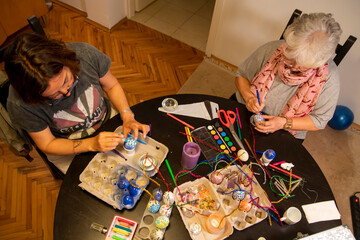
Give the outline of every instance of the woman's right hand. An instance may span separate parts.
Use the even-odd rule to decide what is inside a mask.
[[[265,106],[265,104],[261,102],[261,105],[259,105],[257,97],[250,97],[246,102],[246,107],[249,111],[254,113],[259,114]]]
[[[113,132],[101,132],[96,136],[92,138],[91,139],[90,147],[91,151],[99,151],[104,152],[112,150],[116,148],[119,144],[124,142],[124,138],[122,134]]]

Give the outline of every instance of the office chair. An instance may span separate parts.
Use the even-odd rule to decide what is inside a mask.
[[[337,66],[338,66],[350,49],[357,39],[357,38],[351,35],[350,35],[343,45],[339,44],[337,46],[335,52],[335,56],[333,60]],[[301,16],[302,12],[301,10],[297,9],[295,9],[288,22],[282,34],[281,35],[280,40],[283,39],[283,35],[287,27],[293,23],[293,22],[296,18]],[[229,99],[237,101],[236,97],[236,93],[234,93]]]
[[[64,175],[53,163],[49,161],[45,153],[42,152],[35,144],[27,133],[26,131],[20,130],[18,132],[21,137],[27,142],[31,143],[30,147],[26,142],[24,145],[24,153],[20,155],[24,157],[30,162],[34,159],[29,155],[32,145],[36,150],[42,159],[46,164],[51,173],[54,178],[59,178],[63,179]],[[9,91],[10,84],[7,78],[0,86],[0,101],[2,105],[6,111],[6,104]],[[29,24],[34,32],[41,35],[46,36],[46,35],[40,23],[38,18],[36,16],[32,16],[28,18]],[[0,63],[4,61],[5,54],[7,45],[0,49]]]

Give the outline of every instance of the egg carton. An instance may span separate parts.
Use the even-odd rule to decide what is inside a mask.
[[[177,207],[185,225],[189,232],[191,238],[195,240],[212,240],[225,239],[233,233],[233,227],[237,230],[243,230],[256,224],[262,221],[267,217],[267,213],[263,209],[259,208],[252,203],[251,206],[247,211],[243,210],[239,210],[233,211],[239,207],[239,201],[233,198],[231,194],[227,193],[239,188],[236,184],[232,184],[236,175],[243,181],[238,184],[241,189],[251,193],[252,198],[255,199],[259,206],[265,207],[269,207],[272,205],[255,177],[252,177],[250,181],[247,176],[251,177],[252,173],[250,169],[245,165],[241,168],[241,172],[237,166],[233,165],[225,169],[220,172],[225,176],[220,184],[214,184],[204,177],[191,182],[185,183],[179,186],[180,191],[184,197],[189,188],[190,189],[203,184],[209,191],[211,198],[218,202],[219,206],[217,211],[196,209],[190,205],[185,205],[186,208],[198,212],[193,217],[189,218],[181,207]],[[225,224],[221,231],[217,233],[210,233],[206,227],[206,221],[208,221],[210,214],[218,213],[221,216],[231,215],[223,219]],[[198,223],[201,227],[201,232],[194,235],[190,228],[193,223]],[[184,199],[183,203],[177,189],[175,189],[174,192],[177,206],[190,200]],[[245,194],[244,201],[250,201],[251,199],[249,195]],[[252,191],[249,183],[249,182],[252,182]]]
[[[230,194],[221,194],[224,193],[228,193],[238,189],[238,185],[242,191],[243,190],[247,192],[243,200],[247,201],[251,201],[251,198],[255,200],[255,201],[259,207],[253,204],[252,205],[250,211],[238,210],[236,211],[229,217],[231,222],[235,229],[239,230],[243,230],[256,224],[264,220],[268,214],[259,206],[266,208],[271,207],[271,204],[266,194],[257,181],[255,177],[251,178],[252,172],[247,165],[242,166],[240,171],[240,166],[233,165],[223,170],[219,169],[224,177],[225,176],[220,184],[211,183],[218,195],[219,196],[221,205],[224,207],[226,214],[229,214],[239,207],[239,201]],[[236,181],[237,185],[233,183]],[[250,196],[248,193],[251,193],[251,197]]]
[[[143,165],[140,164],[141,160],[146,156],[153,160],[157,168],[159,168],[166,157],[168,153],[169,149],[163,144],[155,140],[148,136],[144,139],[140,133],[138,136],[139,143],[138,141],[133,152],[129,152],[124,149],[123,144],[119,144],[114,151],[109,151],[105,153],[109,155],[117,157],[120,163],[129,165],[138,170],[143,171]],[[158,171],[149,164],[149,170],[146,166],[146,175],[150,177],[154,176]],[[114,131],[117,133],[122,133],[122,126],[120,126]],[[124,156],[126,160],[120,156],[116,152],[117,152]],[[144,144],[140,142],[146,143]]]
[[[170,206],[166,204],[162,201],[159,202],[160,206],[159,210],[155,213],[150,212],[149,209],[149,205],[153,203],[155,201],[150,197],[146,208],[143,215],[142,219],[136,232],[134,238],[136,240],[145,240],[143,239],[150,240],[159,240],[163,239],[167,226],[170,222],[170,219],[171,213],[173,209],[168,207]],[[165,219],[157,219],[162,216],[166,215],[165,221],[168,221],[167,224],[165,222],[166,227],[163,227],[158,225],[159,227],[156,226],[156,221],[160,221],[161,225],[165,223],[161,223]]]
[[[209,216],[216,213],[222,216],[226,215],[224,207],[220,203],[220,199],[214,188],[211,183],[208,179],[203,177],[194,181],[184,183],[178,187],[183,197],[184,203],[176,187],[174,190],[175,200],[177,205],[180,205],[177,207],[180,213],[182,219],[186,227],[189,232],[191,238],[195,240],[216,240],[225,239],[233,233],[233,227],[231,223],[228,218],[223,218],[224,226],[220,232],[214,234],[207,231],[206,222],[209,218]],[[195,186],[199,186],[201,185],[208,189],[210,198],[218,203],[218,209],[205,211],[201,209],[189,205],[180,206],[183,204],[188,201],[185,201],[185,194],[188,189]],[[201,231],[195,234],[191,231],[191,227],[195,222],[201,226]],[[187,217],[185,211],[192,210],[196,212],[192,217]]]
[[[128,180],[134,179],[134,184],[144,188],[148,185],[149,181],[143,174],[144,170],[140,163],[146,157],[152,161],[156,168],[152,166],[152,164],[145,164],[145,173],[148,177],[152,177],[157,173],[156,169],[160,167],[168,152],[168,148],[164,145],[149,137],[144,140],[140,134],[138,139],[146,144],[138,142],[133,152],[129,152],[124,149],[122,144],[116,147],[116,151],[98,152],[80,175],[80,187],[117,209],[122,210],[123,208],[132,209],[135,205],[142,193],[142,189],[138,195],[133,197],[134,204],[130,205],[122,201],[125,195],[129,194],[129,188],[121,189],[118,186],[120,178],[125,178]],[[119,133],[122,132],[122,125],[114,131]],[[123,156],[122,158],[119,153]],[[136,183],[141,183],[140,185]]]
[[[118,162],[116,158],[110,157],[105,154],[98,154],[91,161],[81,174],[80,179],[81,183],[79,185],[82,189],[87,191],[115,208],[121,210],[124,208],[131,209],[135,206],[143,191],[144,190],[138,189],[137,195],[130,194],[129,186],[121,190],[118,185],[121,179],[133,180],[132,182],[134,186],[140,186],[144,189],[149,184],[149,180],[138,170],[130,166],[121,164]],[[128,200],[123,198],[128,195],[131,195],[133,200],[131,205]]]

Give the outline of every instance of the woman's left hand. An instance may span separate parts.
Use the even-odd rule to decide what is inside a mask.
[[[260,132],[267,133],[272,133],[280,129],[282,129],[286,122],[286,118],[281,117],[277,116],[262,115],[265,120],[266,121],[259,121],[256,125],[255,129]]]
[[[142,124],[135,120],[134,116],[131,112],[131,115],[124,116],[125,114],[122,116],[123,120],[123,129],[124,139],[133,129],[134,134],[134,138],[136,139],[138,138],[139,130],[141,130],[143,138],[145,139],[147,134],[150,130],[150,126],[148,125]]]

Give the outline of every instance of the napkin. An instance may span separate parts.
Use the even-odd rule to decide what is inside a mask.
[[[197,118],[202,118],[207,120],[211,120],[217,118],[217,113],[219,109],[219,108],[218,104],[210,101],[206,101],[204,102],[194,103],[190,104],[186,104],[178,105],[178,106],[175,110],[171,111],[166,111],[163,107],[159,107],[158,110],[164,112],[178,115],[189,116]]]
[[[307,220],[310,224],[315,222],[333,220],[340,219],[340,214],[333,200],[329,200],[331,201],[326,201],[312,204],[304,205],[302,205],[302,208],[305,213]]]

